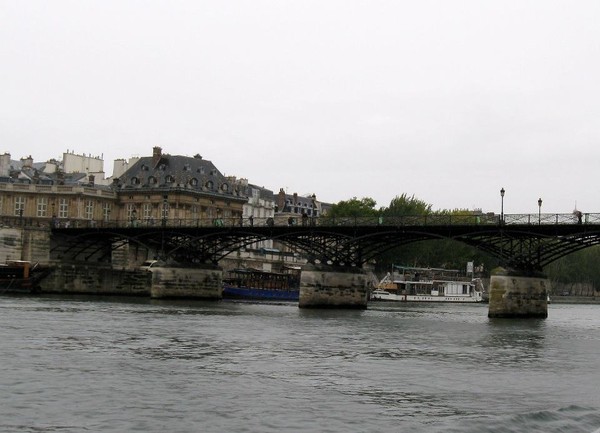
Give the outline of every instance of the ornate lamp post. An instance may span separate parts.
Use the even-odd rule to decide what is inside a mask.
[[[542,200],[540,197],[538,200],[538,224],[541,225],[541,212]]]
[[[504,222],[503,202],[503,200],[505,193],[505,189],[502,187],[500,191],[501,199],[501,219],[500,221],[502,225]]]

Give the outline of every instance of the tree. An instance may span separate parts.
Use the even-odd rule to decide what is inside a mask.
[[[367,197],[360,199],[360,200],[355,197],[345,201],[341,201],[333,205],[327,213],[327,217],[367,217],[376,216],[379,212],[375,209],[376,203],[374,199]]]
[[[391,200],[390,205],[382,210],[383,216],[409,216],[426,215],[432,213],[431,209],[432,205],[418,199],[413,195],[409,198],[407,194],[403,193],[401,196],[397,196]]]

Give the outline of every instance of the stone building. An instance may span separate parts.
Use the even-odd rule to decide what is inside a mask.
[[[10,154],[6,153],[0,157],[0,215],[4,220],[8,218],[35,219],[38,225],[47,223],[66,224],[74,223],[78,221],[107,221],[116,207],[118,199],[115,191],[106,186],[95,185],[94,176],[79,172],[65,173],[60,162],[53,160],[43,163],[34,163],[30,156],[17,161],[10,160]]]
[[[212,224],[237,225],[243,216],[243,208],[247,200],[246,191],[247,185],[231,177],[226,177],[209,161],[203,159],[199,154],[193,157],[164,155],[160,147],[154,147],[152,156],[140,158],[118,178],[113,178],[112,188],[117,192],[119,199],[119,219],[144,224],[172,223],[191,226]]]

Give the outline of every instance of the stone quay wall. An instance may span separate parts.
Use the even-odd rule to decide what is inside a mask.
[[[48,228],[32,227],[0,227],[0,263],[9,260],[26,260],[34,262],[38,262],[43,265],[47,265],[50,260],[50,232]]]
[[[52,265],[53,271],[41,281],[40,288],[43,293],[57,293],[103,295],[138,296],[151,296],[151,289],[152,274],[145,271],[137,271],[122,269],[114,269],[108,264],[86,264],[80,263],[76,264],[56,263]]]

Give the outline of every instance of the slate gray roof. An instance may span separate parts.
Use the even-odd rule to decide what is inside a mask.
[[[233,197],[238,196],[243,196],[242,185],[233,179],[225,177],[215,166],[211,161],[205,160],[200,157],[174,156],[166,154],[161,154],[150,157],[142,157],[135,163],[113,183],[113,187],[122,190],[134,190],[180,188],[200,193],[201,192],[222,195]]]

